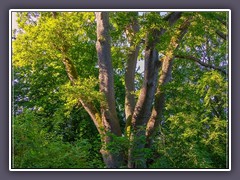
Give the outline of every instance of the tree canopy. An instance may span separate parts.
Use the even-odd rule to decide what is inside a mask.
[[[18,12],[18,29],[13,31],[12,50],[12,61],[13,73],[12,80],[13,100],[12,135],[13,141],[12,168],[18,168],[193,168],[228,168],[228,113],[228,95],[229,31],[228,12],[92,12],[54,12]]]

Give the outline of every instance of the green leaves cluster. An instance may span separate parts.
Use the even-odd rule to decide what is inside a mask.
[[[65,104],[65,108],[71,110],[74,105],[79,104],[79,98],[84,99],[85,102],[94,102],[98,104],[100,103],[98,102],[104,101],[104,97],[102,93],[98,91],[98,79],[97,79],[94,77],[91,77],[87,78],[79,78],[79,80],[75,82],[75,84],[73,87],[70,82],[65,84],[60,87],[60,94],[62,99],[66,102]]]
[[[102,168],[103,164],[101,158],[97,152],[94,148],[99,146],[99,142],[90,141],[87,139],[79,139],[73,143],[67,142],[63,142],[61,136],[57,136],[52,132],[48,132],[46,128],[43,125],[42,119],[31,112],[26,112],[13,119],[13,126],[14,130],[13,135],[13,142],[14,152],[12,161],[13,168],[25,168],[29,169],[34,168],[44,168],[48,169],[55,168]]]
[[[160,135],[156,137],[156,152],[155,156],[159,157],[157,161],[153,163],[151,167],[172,168],[226,168],[228,165],[227,161],[228,137],[227,133],[228,123],[227,87],[227,83],[224,77],[218,72],[214,71],[198,73],[196,77],[196,71],[193,75],[182,61],[176,61],[173,73],[174,80],[164,87],[164,90],[167,96],[166,101],[166,107],[161,127],[159,130]],[[185,66],[184,70],[180,67]],[[193,64],[189,67],[193,68]]]

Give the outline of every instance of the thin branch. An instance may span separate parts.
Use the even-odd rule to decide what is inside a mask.
[[[172,25],[181,17],[182,13],[183,12],[175,12],[168,14],[164,19],[164,20],[169,21],[170,25]]]
[[[219,22],[225,26],[228,26],[228,23],[220,17],[218,15],[216,18]]]
[[[91,117],[99,132],[101,135],[101,128],[100,130],[101,124],[99,121],[100,121],[98,117],[99,115],[100,117],[98,110],[94,107],[92,103],[84,99],[84,97],[79,97],[78,101],[80,102],[89,115]],[[78,79],[78,74],[76,68],[71,60],[65,56],[62,61],[65,67],[65,70],[72,85],[73,86],[77,85],[75,84]]]
[[[219,67],[213,66],[213,65],[202,62],[201,60],[193,56],[184,55],[186,56],[182,55],[175,55],[175,58],[184,59],[186,59],[194,61],[203,66],[209,68],[220,71],[221,72],[224,74],[226,74],[226,71]]]
[[[134,44],[134,38],[136,38],[136,33],[138,33],[140,29],[140,28],[137,17],[137,12],[134,17],[133,15],[132,17],[133,19],[125,29],[130,46],[127,59],[125,75],[125,92],[126,90],[125,97],[125,108],[126,124],[126,128],[124,128],[128,131],[131,125],[131,120],[135,105],[135,96],[132,92],[136,91],[135,90],[135,83],[134,85],[135,77],[135,72],[137,61],[138,55],[140,48],[139,44]]]
[[[220,37],[225,40],[227,39],[227,35],[219,30],[216,30],[216,34]]]

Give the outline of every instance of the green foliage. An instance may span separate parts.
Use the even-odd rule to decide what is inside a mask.
[[[149,166],[153,168],[227,168],[227,135],[227,86],[224,77],[216,71],[212,71],[204,73],[198,73],[199,77],[197,77],[189,71],[187,67],[184,68],[184,71],[179,67],[184,65],[183,62],[177,61],[175,65],[176,69],[173,70],[173,76],[175,81],[171,82],[163,88],[167,95],[166,104],[166,108],[164,114],[163,124],[159,130],[160,135],[155,137],[154,156],[158,157],[156,161]],[[186,78],[185,74],[189,75]]]
[[[74,105],[79,104],[78,99],[79,101],[79,98],[83,99],[87,102],[95,102],[96,106],[100,103],[98,102],[104,101],[104,97],[103,94],[98,91],[98,86],[97,88],[98,83],[98,79],[97,79],[93,77],[88,77],[90,78],[80,78],[77,82],[76,81],[74,86],[71,85],[71,83],[65,83],[67,84],[61,86],[59,90],[62,100],[64,100],[66,103],[64,105],[66,112],[65,116],[66,115],[69,114],[71,110]]]
[[[168,28],[168,23],[163,18],[163,16],[160,16],[160,12],[146,12],[145,14],[144,12],[144,17],[141,22],[141,23],[143,26],[144,29],[145,27],[147,31],[156,29],[158,30],[162,28]]]
[[[31,112],[26,112],[24,113],[14,119],[13,130],[13,146],[14,150],[13,159],[13,168],[103,168],[103,163],[100,154],[95,152],[94,148],[98,147],[99,142],[93,141],[90,142],[88,139],[79,139],[73,143],[63,142],[61,136],[56,136],[52,133],[47,132],[41,124],[42,120]]]
[[[127,155],[127,151],[125,150],[127,150],[129,146],[129,142],[128,138],[123,136],[121,137],[115,135],[111,133],[106,133],[108,134],[104,135],[111,139],[110,143],[107,144],[105,148],[109,151],[114,154],[119,154],[121,152],[125,152],[125,155]]]

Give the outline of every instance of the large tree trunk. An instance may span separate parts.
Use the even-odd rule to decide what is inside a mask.
[[[104,126],[111,132],[119,136],[122,134],[120,128],[119,122],[117,117],[115,101],[114,83],[113,74],[113,69],[111,59],[111,49],[110,45],[109,26],[108,13],[106,12],[96,12],[95,15],[96,15],[97,25],[97,39],[96,46],[98,58],[99,72],[100,93],[101,92],[104,94],[105,102],[102,102],[101,107],[102,118]]]
[[[100,12],[95,13],[97,22],[97,38],[96,47],[98,56],[99,72],[99,87],[106,101],[101,102],[101,113],[96,109],[91,102],[87,101],[85,97],[79,97],[79,101],[88,113],[93,121],[101,137],[102,147],[100,151],[107,168],[118,168],[122,166],[123,159],[121,153],[122,152],[111,152],[108,148],[108,144],[112,142],[112,134],[118,136],[122,135],[119,122],[117,116],[116,110],[114,89],[113,74],[113,70],[111,62],[110,41],[110,37],[108,32],[109,26],[108,17],[108,13]],[[73,86],[77,85],[78,78],[78,74],[76,69],[72,61],[67,56],[67,48],[63,47],[54,47],[62,53],[62,61],[65,67],[66,72],[70,81]],[[61,32],[58,32],[61,36]]]
[[[118,168],[122,165],[122,160],[121,152],[111,152],[108,148],[108,144],[112,142],[111,133],[117,136],[121,136],[122,134],[119,121],[117,117],[115,101],[114,83],[113,74],[113,69],[111,59],[111,55],[109,29],[109,19],[108,12],[97,12],[95,13],[97,24],[97,39],[96,46],[98,58],[99,72],[99,87],[105,99],[105,101],[101,103],[101,115],[103,128],[102,145],[101,153],[102,153],[104,161],[108,169],[109,168]]]

